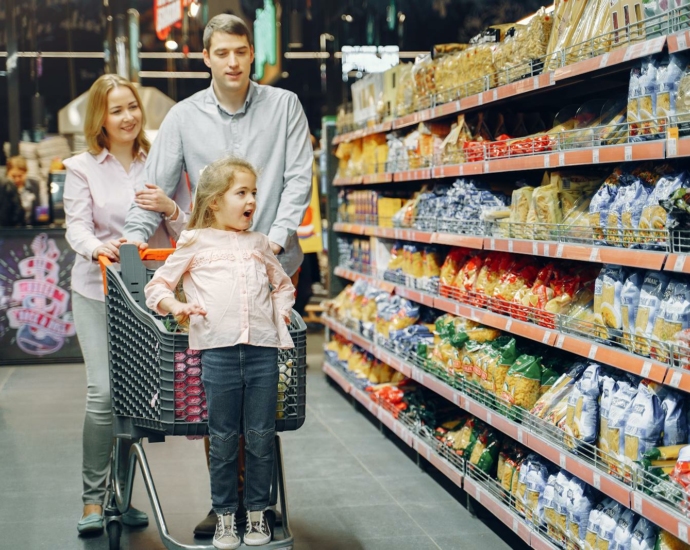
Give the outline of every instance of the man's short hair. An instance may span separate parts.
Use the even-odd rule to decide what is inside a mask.
[[[206,50],[210,50],[212,36],[216,32],[223,32],[234,35],[243,36],[247,38],[249,44],[253,47],[253,39],[251,31],[244,21],[244,20],[237,16],[228,14],[220,14],[215,16],[210,20],[205,28],[203,35],[203,45]]]

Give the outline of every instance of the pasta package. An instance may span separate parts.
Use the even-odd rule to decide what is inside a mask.
[[[612,501],[602,511],[600,515],[600,523],[595,548],[598,550],[609,550],[614,538],[617,523],[625,509],[622,504]]]
[[[585,550],[596,550],[596,544],[602,512],[605,508],[609,506],[612,501],[609,497],[602,501],[593,508],[590,512],[583,546]]]
[[[463,248],[455,248],[450,251],[441,267],[440,274],[440,281],[441,287],[440,291],[443,296],[450,296],[450,289],[445,287],[450,287],[458,275],[462,267],[470,256],[470,250]]]
[[[543,506],[543,500],[542,496],[549,476],[548,469],[542,459],[533,459],[530,464],[525,477],[525,485],[526,483],[524,498],[526,520],[540,526],[544,513],[543,508],[539,508],[540,499]]]
[[[664,413],[663,444],[665,447],[676,446],[688,442],[687,410],[686,401],[683,396],[676,392],[671,390],[667,390],[661,404]]]
[[[640,517],[633,529],[632,538],[630,544],[630,550],[654,550],[658,534],[658,527],[645,518]]]
[[[639,228],[642,232],[640,238],[643,242],[654,243],[661,243],[665,244],[667,240],[665,231],[668,219],[667,212],[661,205],[661,201],[666,200],[683,185],[684,175],[678,176],[666,176],[661,178],[656,184],[653,190],[649,195],[643,209],[639,222]]]
[[[633,349],[633,339],[635,320],[638,308],[640,295],[644,277],[642,273],[635,271],[629,275],[622,287],[621,294],[621,302],[622,340],[625,347],[632,351]]]
[[[670,344],[678,333],[690,327],[690,286],[685,282],[671,282],[668,286],[658,315],[654,325],[651,354],[653,358],[663,361],[668,361],[670,354]]]
[[[610,472],[614,474],[622,474],[621,465],[624,461],[624,436],[627,423],[632,411],[633,402],[639,390],[626,381],[619,381],[612,399],[608,417],[607,428],[608,451],[610,459],[607,459]]]
[[[608,215],[610,209],[615,200],[618,193],[618,186],[605,183],[595,194],[590,203],[589,210],[589,225],[593,233],[594,238],[600,241],[604,241],[604,229],[607,225]]]
[[[582,376],[576,384],[576,389],[571,393],[567,408],[565,431],[568,436],[565,440],[567,447],[574,448],[580,442],[592,444],[596,440],[599,415],[599,376],[600,366],[593,362],[585,370]]]
[[[540,358],[528,355],[521,355],[513,364],[507,373],[501,397],[511,405],[520,407],[529,410],[533,407],[539,397],[541,381],[541,377]]]
[[[648,356],[650,352],[649,338],[652,336],[653,329],[663,296],[669,283],[669,276],[662,272],[655,272],[651,271],[646,274],[640,293],[638,309],[635,321],[635,340],[634,344],[635,352],[641,355]]]
[[[542,500],[541,504],[548,533],[551,534],[555,533],[558,525],[556,516],[554,500],[555,498],[556,482],[557,476],[552,474],[548,479],[542,495]]]
[[[530,414],[543,419],[555,404],[559,402],[568,392],[580,377],[588,365],[583,362],[578,362],[573,365],[567,373],[561,375],[549,390],[541,396],[533,408],[531,409]]]
[[[515,338],[510,338],[505,345],[495,348],[489,356],[485,371],[486,375],[481,381],[482,387],[494,395],[499,395],[504,385],[505,379],[510,368],[515,361],[518,355]]]
[[[556,522],[553,534],[553,538],[558,541],[565,543],[567,536],[567,516],[569,500],[568,499],[568,490],[570,486],[571,476],[562,470],[556,477],[554,504],[554,515]]]
[[[510,237],[519,238],[529,238],[532,236],[527,234],[524,225],[527,221],[529,212],[531,207],[532,199],[534,188],[529,186],[524,186],[513,191],[511,203],[510,228]]]
[[[604,325],[610,328],[618,330],[622,328],[623,324],[621,312],[622,310],[621,297],[623,285],[627,277],[627,271],[621,266],[608,266],[604,274],[603,281],[601,304],[601,314]]]
[[[661,439],[664,426],[665,415],[658,396],[646,381],[639,384],[637,394],[632,405],[632,410],[625,427],[624,450],[624,456],[627,464],[631,466],[634,462],[642,459],[644,453],[658,445]]]
[[[569,484],[567,496],[568,500],[567,523],[567,538],[579,547],[584,539],[587,529],[589,517],[594,505],[590,487],[586,483],[573,476]]]
[[[600,408],[599,435],[597,442],[597,447],[601,450],[603,454],[608,454],[608,419],[613,396],[616,390],[616,380],[609,376],[603,376],[601,383]]]
[[[619,518],[614,532],[613,543],[613,547],[617,549],[629,548],[632,541],[634,527],[638,517],[629,509],[623,511]]]
[[[682,541],[673,535],[666,531],[662,530],[659,533],[657,541],[654,550],[690,550],[690,545]]]
[[[511,254],[502,252],[491,252],[485,259],[477,277],[475,288],[477,295],[471,302],[478,307],[483,307],[486,302],[486,297],[492,297],[495,289],[502,275],[509,270],[514,261]]]

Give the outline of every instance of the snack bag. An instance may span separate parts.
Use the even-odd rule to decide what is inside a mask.
[[[626,463],[631,467],[635,461],[641,460],[644,453],[658,445],[661,439],[664,426],[665,415],[658,395],[654,392],[647,381],[639,384],[637,394],[632,404],[632,411],[626,423],[624,435],[624,455]]]
[[[641,355],[648,356],[650,351],[649,339],[652,335],[654,324],[661,305],[661,301],[669,283],[669,276],[662,272],[656,272],[650,271],[646,274],[640,294],[639,304],[635,322],[635,343],[634,341],[635,352]]]
[[[527,355],[521,355],[513,364],[507,373],[501,397],[511,405],[520,407],[529,410],[533,407],[539,397],[541,382],[541,377],[540,358]]]

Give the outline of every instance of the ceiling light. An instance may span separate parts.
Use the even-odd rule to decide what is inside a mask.
[[[352,23],[353,22],[353,18],[352,15],[348,14],[343,14],[341,17],[342,20],[348,23]]]
[[[198,13],[200,8],[200,4],[196,1],[193,1],[189,6],[189,13],[190,17],[194,18],[196,17]]]
[[[407,16],[403,13],[401,11],[398,15],[398,19],[400,23],[403,23],[405,21],[406,17]]]
[[[166,49],[173,51],[178,49],[178,45],[176,41],[172,39],[168,39],[165,43]]]

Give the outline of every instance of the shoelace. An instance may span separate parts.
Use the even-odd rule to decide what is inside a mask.
[[[226,526],[225,520],[224,522],[223,516],[218,516],[218,524],[222,530],[222,535],[220,536],[225,536],[230,535],[237,536],[236,525],[234,520],[234,516],[231,516],[230,524]]]
[[[254,522],[248,521],[249,528],[248,533],[255,531],[260,533],[264,535],[268,534],[268,528],[266,520],[265,515],[262,514],[260,521]]]

